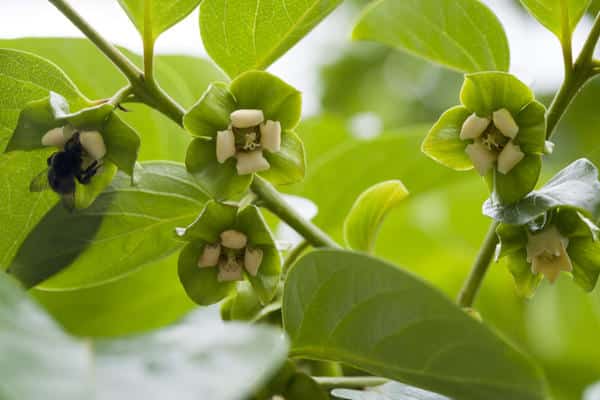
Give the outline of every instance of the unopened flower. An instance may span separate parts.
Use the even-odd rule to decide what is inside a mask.
[[[185,229],[178,229],[178,236],[189,242],[182,252],[179,259],[179,273],[180,279],[189,296],[198,303],[203,305],[215,303],[227,296],[235,287],[234,283],[247,279],[258,295],[265,303],[271,300],[275,293],[279,279],[281,262],[271,234],[257,208],[252,205],[240,210],[236,207],[211,201],[206,206],[196,221]]]
[[[527,256],[527,262],[531,263],[531,270],[533,274],[543,274],[550,282],[554,283],[561,271],[571,272],[573,268],[571,261],[567,253],[567,249],[569,241],[566,237],[562,236],[555,225],[549,225],[539,232],[532,233],[528,232],[528,240],[526,248]]]
[[[600,244],[596,239],[598,229],[595,224],[580,212],[572,208],[565,207],[550,210],[547,214],[538,219],[542,222],[533,221],[524,225],[513,225],[501,223],[497,229],[497,233],[500,240],[497,251],[497,259],[506,258],[508,267],[514,278],[520,293],[525,296],[531,296],[541,280],[545,278],[551,283],[555,282],[562,272],[571,274],[576,282],[586,290],[593,290],[600,273]]]
[[[189,147],[186,162],[187,167],[215,198],[225,199],[240,193],[247,189],[255,173],[276,184],[287,184],[299,181],[304,175],[304,154],[303,145],[293,130],[299,122],[301,109],[301,97],[298,91],[272,75],[261,71],[250,71],[239,76],[229,85],[218,83],[212,84],[200,100],[185,116],[184,125],[188,131],[198,137]]]
[[[446,111],[430,131],[421,148],[429,156],[440,163],[457,170],[466,170],[475,168],[480,175],[485,177],[500,203],[514,203],[534,188],[541,169],[541,156],[545,151],[545,137],[546,123],[544,106],[535,100],[532,91],[512,75],[500,72],[483,72],[467,75],[461,93],[461,105]]]

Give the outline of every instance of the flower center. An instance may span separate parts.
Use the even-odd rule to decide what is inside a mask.
[[[481,143],[485,145],[489,150],[499,154],[510,140],[492,123],[481,136]]]

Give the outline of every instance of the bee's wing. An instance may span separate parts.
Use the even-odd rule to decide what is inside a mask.
[[[41,192],[45,190],[50,189],[50,187],[48,179],[48,169],[46,169],[33,178],[30,184],[29,188],[30,192]]]

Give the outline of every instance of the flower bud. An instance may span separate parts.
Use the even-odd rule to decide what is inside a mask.
[[[252,248],[246,248],[244,260],[244,266],[245,268],[251,276],[256,276],[262,262],[263,256],[263,250],[258,248],[250,249]]]
[[[514,139],[517,135],[519,131],[519,128],[512,115],[507,109],[503,108],[503,109],[498,110],[493,113],[493,121],[496,128],[505,136]]]
[[[499,154],[498,159],[497,169],[501,174],[506,174],[512,170],[526,155],[521,151],[520,146],[514,144],[511,140],[505,146],[501,153]]]
[[[463,124],[461,129],[460,136],[460,140],[474,139],[480,136],[488,127],[491,121],[489,118],[483,117],[479,117],[474,113],[468,117]]]
[[[247,236],[239,231],[231,230],[223,231],[220,236],[222,245],[230,249],[243,249],[247,244]]]
[[[269,162],[264,158],[261,149],[256,151],[248,152],[239,152],[236,154],[237,162],[237,171],[238,175],[244,175],[267,170],[270,168]]]
[[[257,110],[244,109],[238,110],[230,114],[231,122],[234,128],[248,128],[260,125],[264,120],[264,115],[262,110]]]
[[[281,131],[282,133],[281,125],[279,121],[272,121],[270,120],[260,125],[261,137],[261,146],[266,150],[272,152],[276,152],[280,151],[281,145]]]
[[[216,154],[218,162],[222,164],[229,158],[234,156],[236,152],[235,143],[235,137],[233,132],[229,130],[224,131],[220,131],[217,133],[216,144]]]
[[[63,127],[59,127],[48,131],[43,136],[41,140],[43,146],[48,146],[60,148],[63,148],[67,141],[63,133]]]
[[[243,274],[241,265],[232,257],[228,257],[228,258],[219,262],[219,272],[217,278],[218,282],[229,282],[241,280],[243,279]]]
[[[465,150],[468,155],[473,163],[475,168],[481,176],[485,176],[494,165],[497,158],[496,154],[489,150],[486,146],[479,142],[477,142],[468,145]]]
[[[95,131],[85,131],[80,133],[79,140],[82,146],[90,156],[95,160],[101,160],[106,154],[107,150],[102,136],[99,132]]]
[[[221,252],[221,248],[219,244],[206,244],[200,257],[198,261],[198,267],[200,268],[217,266]]]

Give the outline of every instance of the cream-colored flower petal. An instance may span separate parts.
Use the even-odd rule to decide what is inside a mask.
[[[256,276],[262,262],[263,256],[263,250],[258,248],[246,248],[244,260],[244,264],[245,268],[251,276]]]
[[[67,141],[72,138],[72,137],[77,131],[77,129],[72,126],[73,125],[68,124],[63,127],[63,134],[65,138]]]
[[[95,131],[85,131],[80,133],[79,140],[82,146],[91,157],[96,160],[101,160],[105,156],[107,151],[105,143],[102,136],[99,132]]]
[[[552,225],[545,228],[540,232],[534,234],[528,233],[528,241],[526,249],[527,253],[527,261],[532,264],[531,269],[533,274],[542,273],[551,282],[555,282],[561,271],[571,272],[573,268],[570,258],[566,250],[568,246],[568,238],[563,237],[555,226]]]
[[[236,154],[237,162],[236,166],[238,175],[244,175],[267,170],[270,168],[269,162],[264,158],[261,149],[256,151],[248,152],[239,152]]]
[[[245,234],[235,230],[228,230],[220,233],[221,243],[222,245],[230,249],[243,249],[247,244],[247,237]]]
[[[541,273],[552,283],[554,283],[560,274],[561,271],[572,272],[573,269],[571,261],[566,251],[562,251],[558,256],[545,253],[535,257],[532,262],[532,271],[534,274]]]
[[[217,133],[216,144],[216,151],[217,161],[222,164],[229,158],[234,156],[236,152],[235,143],[235,136],[233,132],[229,130],[224,131],[220,131]]]
[[[488,149],[486,146],[479,142],[477,142],[468,145],[465,150],[468,155],[473,163],[475,168],[481,176],[484,176],[492,169],[497,158],[497,155]]]
[[[521,150],[520,146],[516,145],[511,141],[506,144],[504,148],[501,152],[498,157],[497,169],[500,173],[505,174],[509,173],[525,156],[525,155]]]
[[[198,261],[198,267],[201,268],[209,267],[213,267],[217,266],[221,252],[221,246],[218,244],[206,244],[200,257]]]
[[[526,247],[527,257],[527,262],[532,262],[533,258],[545,252],[548,252],[553,255],[560,254],[561,248],[566,248],[566,246],[563,242],[563,237],[558,230],[555,225],[550,225],[538,232],[532,233],[528,232],[528,242]]]
[[[281,136],[282,130],[281,125],[279,121],[272,121],[270,120],[260,125],[261,135],[261,146],[266,150],[272,152],[276,152],[280,151],[281,145]]]
[[[465,120],[462,126],[460,134],[460,139],[465,140],[470,139],[474,139],[480,136],[488,127],[491,121],[490,118],[484,117],[479,117],[474,113]]]
[[[52,147],[63,148],[67,141],[63,133],[63,127],[59,127],[48,131],[42,136],[41,142],[43,146],[48,146]]]
[[[233,127],[238,128],[248,128],[260,125],[264,120],[264,115],[262,110],[250,109],[241,109],[233,112],[230,116]]]
[[[243,279],[243,274],[242,267],[236,260],[232,259],[228,259],[226,260],[221,260],[219,263],[219,270],[217,278],[218,282],[227,282],[238,281]]]
[[[519,128],[512,115],[508,110],[503,108],[503,109],[498,110],[493,113],[493,122],[496,127],[503,135],[512,139],[516,137],[519,131]]]

